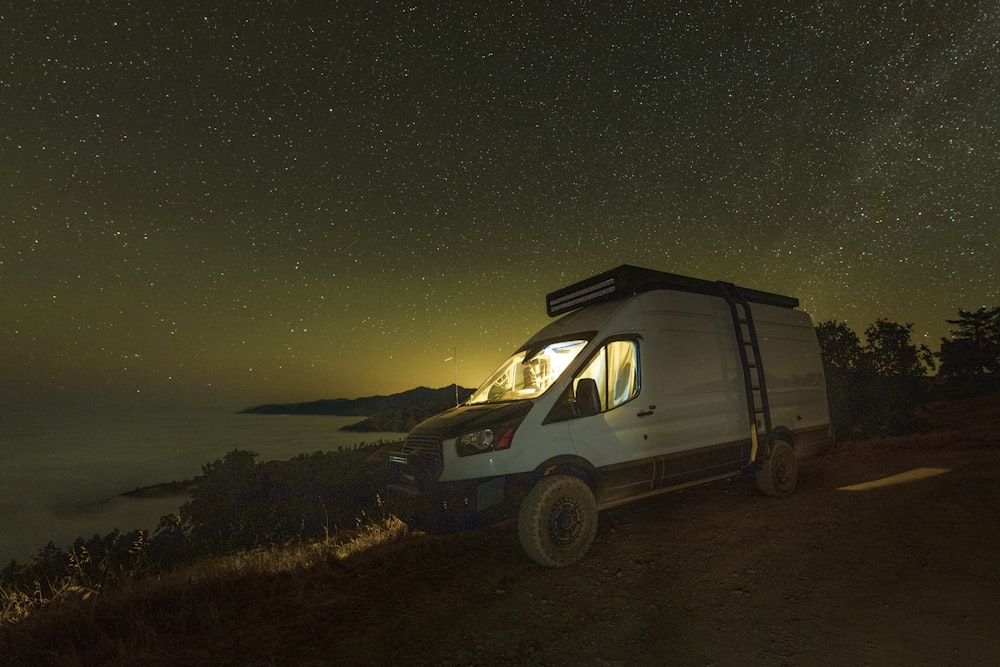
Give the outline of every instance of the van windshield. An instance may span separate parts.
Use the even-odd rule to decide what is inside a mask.
[[[559,376],[587,344],[587,340],[566,340],[548,344],[541,348],[522,349],[508,358],[470,398],[468,404],[508,401],[534,398],[542,394]]]

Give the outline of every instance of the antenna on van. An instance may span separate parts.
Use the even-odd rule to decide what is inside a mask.
[[[453,352],[452,356],[443,360],[446,362],[454,360],[455,364],[455,379],[454,383],[455,391],[455,404],[457,408],[460,404],[459,400],[458,377],[458,367],[457,346],[453,346]]]

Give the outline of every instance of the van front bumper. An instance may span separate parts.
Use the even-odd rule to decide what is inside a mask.
[[[535,480],[535,474],[523,474],[444,482],[436,482],[426,485],[419,485],[404,479],[390,479],[387,491],[387,505],[389,510],[413,528],[434,533],[450,532],[486,526],[516,516],[521,502]]]

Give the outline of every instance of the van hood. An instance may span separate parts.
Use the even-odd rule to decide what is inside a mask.
[[[467,405],[452,408],[420,423],[409,433],[413,435],[429,435],[444,439],[455,438],[466,432],[483,428],[495,427],[499,424],[520,423],[534,405],[530,399],[510,402]]]

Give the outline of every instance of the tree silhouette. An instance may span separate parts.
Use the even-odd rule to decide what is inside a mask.
[[[827,321],[817,325],[816,330],[825,369],[832,418],[837,432],[840,436],[857,435],[862,430],[856,416],[862,414],[865,401],[864,382],[865,372],[864,352],[861,343],[856,333],[845,324],[834,321]]]
[[[845,372],[859,368],[864,355],[860,341],[856,333],[845,324],[834,321],[827,321],[817,325],[816,330],[820,345],[823,361],[828,372],[834,370]]]
[[[954,393],[969,394],[1000,385],[1000,307],[988,308],[984,306],[975,311],[960,310],[958,319],[946,321],[954,326],[951,339],[942,339],[940,354],[941,365],[940,374]]]
[[[883,319],[879,319],[865,331],[868,356],[876,374],[886,378],[922,379],[935,369],[934,354],[924,345],[916,345],[910,341],[913,325],[909,323],[902,325]]]
[[[927,374],[934,370],[934,356],[926,346],[914,344],[911,340],[913,324],[897,324],[880,318],[866,329],[864,346],[855,333],[844,324],[835,321],[819,323],[816,329],[826,372],[833,421],[839,434],[846,437],[907,432],[919,428],[921,423],[914,414],[915,407],[928,397]]]

